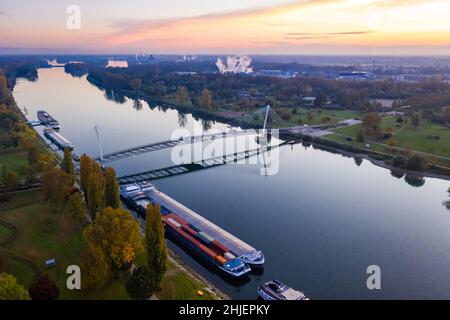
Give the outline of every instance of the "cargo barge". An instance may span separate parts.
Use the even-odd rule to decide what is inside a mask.
[[[61,135],[58,133],[52,128],[48,128],[44,129],[44,136],[56,145],[59,149],[63,150],[66,148],[70,149],[68,150],[73,150],[73,144]]]
[[[37,116],[39,120],[41,123],[42,124],[46,126],[54,129],[57,130],[59,129],[59,122],[55,119],[49,114],[45,111],[40,110],[42,111],[37,111]]]
[[[167,236],[176,240],[188,248],[191,252],[219,269],[229,275],[236,277],[240,277],[251,271],[251,267],[262,267],[265,261],[262,251],[257,250],[186,207],[158,190],[151,184],[147,182],[136,184],[122,185],[120,189],[121,198],[124,203],[139,214],[144,220],[146,215],[146,208],[149,203],[160,205],[162,218]]]

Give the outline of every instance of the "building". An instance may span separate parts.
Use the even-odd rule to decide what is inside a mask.
[[[303,106],[309,107],[313,107],[315,103],[316,99],[316,97],[312,97],[312,96],[310,97],[304,97],[302,98],[302,102]]]

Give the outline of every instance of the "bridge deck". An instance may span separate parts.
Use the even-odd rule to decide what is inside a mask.
[[[154,180],[178,175],[222,165],[229,163],[237,162],[251,157],[256,156],[273,148],[278,147],[284,144],[283,142],[282,144],[274,146],[267,146],[245,151],[239,152],[232,155],[226,155],[186,164],[182,164],[165,168],[148,171],[141,173],[119,177],[118,180],[119,184],[127,184],[150,180]]]
[[[242,131],[218,133],[203,135],[187,137],[179,140],[170,140],[144,145],[138,146],[130,148],[107,154],[103,156],[103,163],[110,162],[129,157],[135,156],[141,154],[159,150],[173,147],[181,144],[188,143],[193,143],[211,141],[220,138],[236,137],[238,136],[256,134],[256,130],[242,130]],[[95,160],[100,161],[100,158],[96,158]]]

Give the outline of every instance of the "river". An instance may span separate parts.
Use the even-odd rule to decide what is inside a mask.
[[[406,183],[404,179],[392,177],[390,171],[376,166],[365,160],[357,166],[355,159],[300,145],[284,145],[279,151],[279,170],[277,174],[266,176],[260,174],[260,165],[227,165],[155,181],[156,186],[164,192],[253,246],[264,251],[266,258],[264,272],[253,274],[243,283],[230,283],[213,273],[172,245],[183,259],[216,285],[236,299],[255,299],[257,285],[268,279],[278,279],[297,289],[302,289],[311,299],[450,299],[450,213],[442,203],[450,198],[446,190],[450,187],[449,181],[425,177],[425,184],[419,187]],[[77,78],[65,73],[63,68],[39,69],[39,77],[35,82],[19,79],[13,93],[19,107],[26,107],[29,120],[36,120],[36,110],[46,110],[60,122],[62,134],[73,143],[77,154],[87,153],[96,157],[99,153],[94,127],[99,126],[102,146],[106,153],[137,145],[169,139],[175,129],[184,128],[193,131],[196,126],[208,125],[212,129],[225,130],[228,125],[195,119],[190,115],[181,115],[175,110],[161,110],[142,101],[138,103],[128,99],[118,99],[90,84],[85,77]],[[128,174],[171,165],[171,150],[163,150],[110,163],[120,175]],[[366,269],[369,265],[378,265],[381,270],[381,290],[368,290]]]

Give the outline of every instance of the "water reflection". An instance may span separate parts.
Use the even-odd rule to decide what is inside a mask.
[[[363,158],[359,157],[354,157],[354,159],[353,159],[355,164],[359,167],[362,163],[363,162]]]
[[[404,180],[410,185],[414,187],[422,187],[425,183],[425,178],[422,176],[415,175],[411,174],[406,174]]]
[[[201,122],[203,130],[203,131],[207,131],[211,129],[214,123],[213,121],[209,120],[202,119]]]
[[[186,126],[187,122],[187,115],[184,113],[178,111],[178,115],[177,113],[178,119],[178,125],[183,128]]]
[[[124,104],[126,101],[126,97],[112,90],[107,89],[105,90],[104,91],[104,96],[107,100],[116,102],[116,103],[120,104]]]
[[[137,99],[135,99],[133,103],[133,108],[138,111],[142,110],[143,107],[142,104],[141,100]]]
[[[398,169],[392,169],[391,172],[391,176],[395,177],[396,178],[400,179],[404,177],[404,172],[402,170]]]

